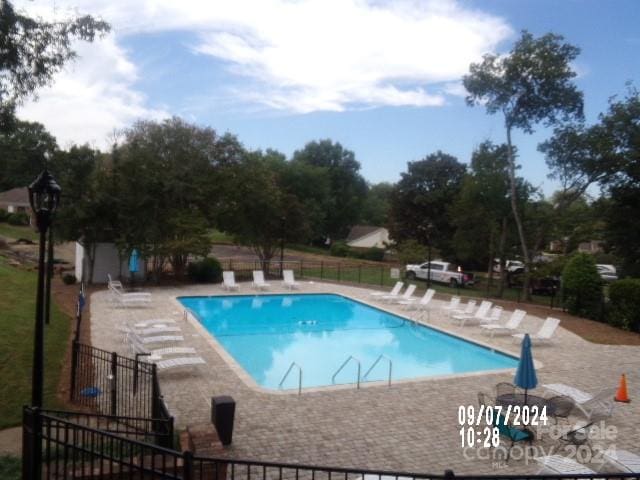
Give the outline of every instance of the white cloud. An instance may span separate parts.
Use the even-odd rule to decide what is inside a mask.
[[[137,77],[136,67],[126,58],[125,52],[116,44],[115,37],[112,35],[92,44],[79,43],[74,47],[79,56],[77,60],[68,64],[65,70],[56,75],[54,83],[38,92],[38,99],[29,101],[21,107],[18,113],[21,118],[42,123],[55,135],[60,145],[64,147],[71,143],[88,143],[96,147],[105,148],[110,145],[110,136],[114,129],[121,129],[142,118],[161,118],[169,115],[164,111],[145,107],[145,96],[134,89],[133,85]]]
[[[56,0],[56,15],[77,11],[100,16],[112,24],[117,36],[152,32],[185,31],[195,34],[192,53],[211,57],[223,63],[236,81],[221,88],[235,101],[299,114],[321,110],[339,111],[380,106],[439,106],[445,104],[447,95],[460,95],[460,88],[455,86],[472,61],[478,61],[483,53],[493,50],[513,32],[503,19],[461,6],[454,0],[217,0]],[[138,116],[158,116],[164,113],[146,108],[144,97],[134,90],[135,68],[111,38],[80,49],[91,53],[77,62],[74,72],[60,75],[52,89],[41,92],[41,101],[24,107],[23,112],[36,119],[49,115],[64,106],[65,115],[57,119],[58,131],[70,133],[79,128],[98,132],[126,124]],[[50,0],[23,1],[20,6],[39,15],[51,17],[53,12]],[[101,58],[91,58],[99,51]]]

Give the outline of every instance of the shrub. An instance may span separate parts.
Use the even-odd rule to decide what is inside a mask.
[[[564,292],[564,301],[569,313],[594,319],[599,319],[602,305],[602,281],[598,273],[595,262],[592,256],[582,253],[577,253],[568,260],[564,268],[562,277]]]
[[[333,256],[341,257],[345,257],[349,256],[350,252],[350,250],[346,243],[337,241],[339,242],[334,242],[331,246],[330,250],[330,254]]]
[[[422,263],[427,257],[427,247],[414,240],[407,240],[398,245],[397,250],[397,254],[399,261],[403,264],[409,264]]]
[[[609,287],[609,302],[608,321],[611,325],[633,331],[640,332],[640,279],[626,279],[613,282]]]
[[[373,261],[383,261],[385,254],[385,250],[377,247],[372,247],[355,252],[358,258]]]
[[[71,274],[64,274],[62,278],[63,282],[67,285],[72,285],[78,282],[76,278],[75,275]]]
[[[5,210],[0,208],[0,222],[5,222],[7,221],[10,214]]]
[[[198,283],[217,283],[222,281],[222,268],[218,260],[212,257],[207,257],[198,261],[190,262],[188,266],[187,272],[189,279]]]
[[[10,225],[19,226],[29,226],[29,217],[26,213],[22,212],[17,212],[8,215],[7,221]]]

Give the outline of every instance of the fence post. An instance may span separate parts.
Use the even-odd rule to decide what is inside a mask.
[[[78,356],[78,341],[73,339],[72,344],[71,374],[70,381],[70,394],[69,398],[71,402],[75,400],[76,383],[77,370]]]
[[[358,266],[358,282],[360,285],[361,281],[361,272],[362,266],[360,263]]]
[[[183,480],[193,480],[193,453],[187,450],[183,452]]]
[[[111,415],[117,415],[117,385],[118,381],[117,374],[117,357],[118,357],[116,352],[112,352],[111,361],[111,372],[110,376],[111,386]]]
[[[36,465],[40,463],[35,461],[35,450],[41,442],[35,441],[36,432],[35,431],[35,414],[37,410],[30,407],[23,407],[22,428],[22,480],[38,480],[34,471]]]
[[[154,362],[151,367],[152,367],[152,399],[151,414],[152,418],[159,418],[159,406],[158,404],[160,395],[159,384],[157,377],[157,366]]]
[[[320,274],[321,280],[323,279],[324,267],[323,261],[321,261],[320,264],[320,271],[321,269]]]

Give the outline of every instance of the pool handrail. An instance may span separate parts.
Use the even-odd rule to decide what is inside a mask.
[[[294,366],[298,368],[298,395],[302,394],[301,393],[302,377],[302,369],[295,361],[290,364],[290,365],[288,369],[280,382],[278,386],[279,389],[281,389],[284,382],[293,368],[294,368]]]
[[[348,363],[352,360],[356,362],[358,367],[357,372],[357,379],[356,388],[358,389],[360,388],[361,372],[361,363],[357,358],[352,355],[350,355],[343,363],[334,374],[332,377],[332,384],[335,384],[335,378]]]
[[[391,386],[392,368],[392,360],[384,354],[380,354],[371,366],[367,371],[362,378],[366,380],[369,374],[379,362],[382,359],[386,359],[388,362],[389,367],[388,370],[388,384],[389,388]]]

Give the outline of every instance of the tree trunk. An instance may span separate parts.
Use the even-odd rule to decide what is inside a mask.
[[[94,243],[90,243],[88,247],[89,248],[86,248],[88,254],[89,260],[89,274],[88,283],[89,285],[93,284],[93,276],[95,261],[96,248],[96,244]]]
[[[501,275],[499,287],[497,294],[498,298],[502,298],[506,279],[505,269],[506,265],[505,253],[505,249],[507,233],[507,227],[508,225],[506,216],[504,216],[502,220],[501,234],[499,243],[498,252],[500,263],[500,275]]]
[[[529,288],[530,280],[530,259],[523,228],[522,223],[517,206],[517,194],[515,174],[515,160],[513,155],[511,137],[511,125],[507,122],[506,128],[507,132],[507,141],[508,171],[510,183],[510,189],[511,193],[510,197],[512,211],[516,225],[521,246],[522,253],[525,266],[525,273],[523,285],[523,290],[524,296],[528,301],[530,298]]]

